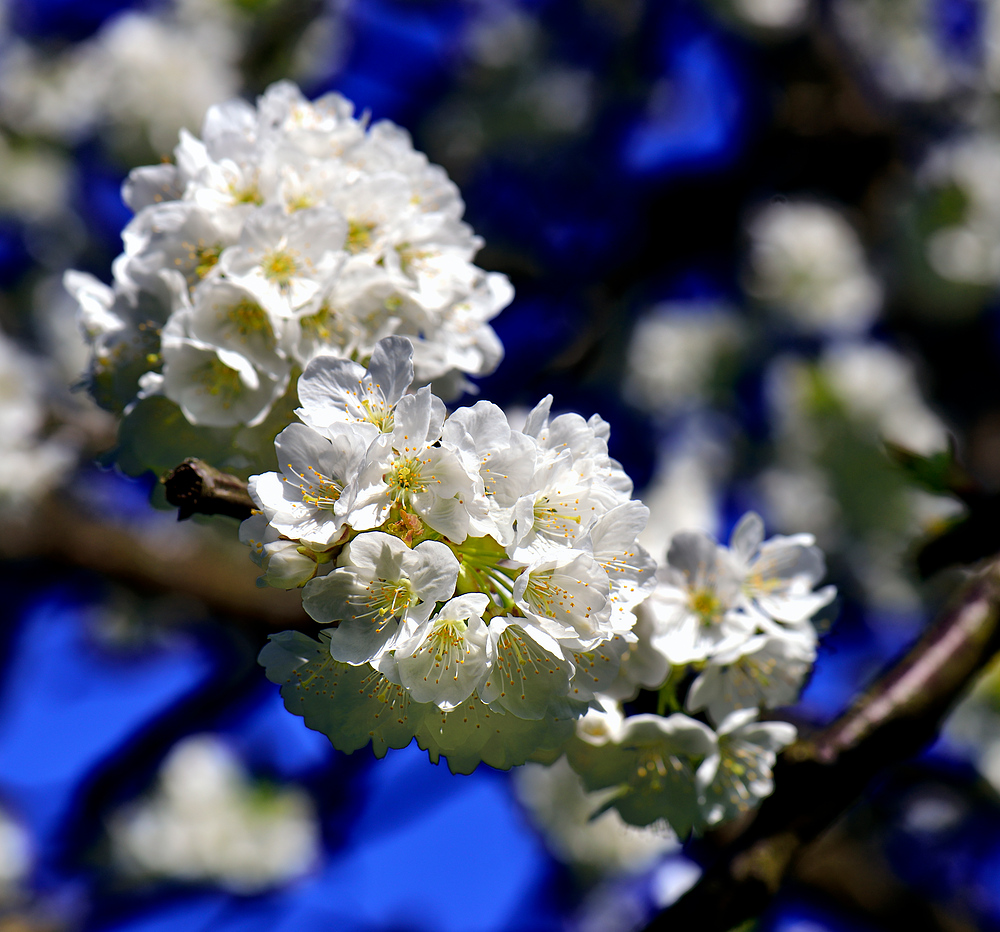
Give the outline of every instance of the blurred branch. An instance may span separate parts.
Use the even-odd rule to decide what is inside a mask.
[[[929,898],[924,890],[907,884],[895,874],[877,837],[873,837],[868,827],[871,811],[859,813],[855,810],[805,849],[788,879],[810,900],[831,901],[844,913],[861,918],[865,927],[905,929],[909,932],[976,932],[977,926],[965,913],[960,902],[938,902]]]
[[[805,847],[859,799],[872,779],[887,768],[912,757],[933,741],[948,711],[1000,646],[1000,559],[996,558],[960,589],[954,601],[909,652],[875,681],[840,718],[811,737],[798,741],[785,752],[775,770],[775,791],[748,822],[723,827],[708,835],[703,845],[710,864],[699,883],[649,924],[647,932],[698,927],[699,932],[724,932],[761,913],[799,860]]]
[[[240,626],[261,633],[292,628],[314,632],[315,626],[302,610],[299,593],[255,586],[256,569],[243,551],[230,554],[208,530],[203,535],[193,534],[180,545],[167,546],[161,538],[89,516],[55,498],[42,504],[21,522],[10,522],[0,538],[0,558],[49,560],[93,571],[145,593],[179,593],[198,600],[214,613],[236,620]]]
[[[208,515],[224,515],[242,520],[249,518],[254,509],[254,503],[247,491],[247,482],[218,469],[199,459],[189,458],[161,478],[168,503],[178,507],[178,520],[184,520],[196,513]]]

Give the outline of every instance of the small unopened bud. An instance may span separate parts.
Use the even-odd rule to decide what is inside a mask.
[[[317,555],[307,548],[300,546],[296,541],[280,540],[264,545],[261,563],[265,575],[258,579],[258,586],[269,585],[276,588],[288,590],[302,586],[317,574]]]

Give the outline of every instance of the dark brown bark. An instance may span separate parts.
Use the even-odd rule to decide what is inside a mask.
[[[201,460],[192,458],[186,460],[162,477],[168,503],[178,507],[178,520],[183,520],[197,513],[208,515],[226,515],[242,521],[251,516],[255,505],[248,492],[246,481],[216,468]]]

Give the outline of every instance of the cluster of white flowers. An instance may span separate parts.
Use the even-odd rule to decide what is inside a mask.
[[[757,516],[742,521],[728,550],[701,533],[676,535],[662,571],[639,543],[650,511],[631,497],[632,482],[608,452],[609,426],[598,416],[550,415],[551,396],[530,411],[519,430],[488,400],[448,413],[443,401],[498,364],[503,350],[488,322],[513,296],[505,276],[485,273],[471,263],[480,241],[461,220],[463,204],[455,186],[393,124],[354,119],[351,103],[333,93],[311,104],[286,81],[272,86],[254,106],[239,100],[208,109],[200,140],[183,131],[172,162],[133,170],[123,192],[136,215],[126,228],[111,287],[76,271],[65,276],[93,349],[90,388],[105,407],[126,412],[118,458],[133,467],[172,466],[207,443],[215,465],[246,470],[256,510],[240,529],[267,586],[301,590],[304,609],[323,628],[319,640],[291,631],[272,636],[259,658],[291,709],[346,753],[371,744],[377,756],[413,741],[457,772],[557,760],[561,755],[629,824],[665,823],[681,835],[731,816],[768,792],[774,754],[795,735],[790,724],[755,722],[759,709],[793,701],[816,653],[809,616],[832,598],[832,590],[812,591],[823,570],[822,557],[805,536],[765,542]],[[688,335],[689,365],[673,382],[655,376],[648,356],[639,395],[697,400],[714,365],[742,336],[730,314],[713,314],[696,320],[664,319],[657,346]],[[123,856],[148,874],[174,870],[155,859],[173,843],[164,813],[178,803],[168,767],[164,801],[118,819]],[[698,674],[681,698],[691,714],[622,716],[620,704],[645,687],[676,709],[678,678],[689,669]],[[775,295],[805,304],[815,296],[787,293],[773,247],[762,261]],[[858,288],[826,297],[857,326]],[[200,848],[188,858],[202,877],[221,873]]]
[[[306,872],[317,862],[320,852],[320,830],[313,804],[307,792],[287,787],[272,791],[254,786],[236,757],[223,741],[211,735],[196,735],[177,743],[162,765],[157,792],[112,814],[108,826],[113,856],[123,871],[139,878],[161,878],[198,883],[208,881],[239,893],[254,893],[287,881]]]
[[[655,563],[635,542],[648,517],[646,506],[630,499],[631,481],[607,452],[608,424],[569,413],[550,419],[548,397],[530,413],[522,431],[512,430],[502,410],[485,400],[445,417],[445,407],[426,386],[412,393],[412,346],[404,337],[388,337],[377,345],[368,368],[326,355],[310,362],[299,382],[301,424],[290,425],[275,441],[281,472],[252,477],[249,488],[261,511],[241,528],[271,584],[289,588],[302,584],[304,608],[317,622],[337,624],[319,643],[294,632],[276,636],[261,656],[271,678],[283,684],[287,704],[348,752],[371,741],[378,753],[416,738],[435,760],[444,755],[454,771],[469,771],[482,759],[499,768],[519,764],[538,749],[557,747],[597,692],[617,676],[620,656],[633,640],[634,607],[654,585]]]
[[[320,356],[309,364],[299,383],[301,424],[292,424],[275,440],[281,472],[252,477],[249,487],[261,513],[245,521],[241,533],[272,586],[302,587],[305,610],[319,623],[337,625],[318,642],[295,631],[273,636],[261,657],[271,679],[282,685],[286,704],[346,752],[371,743],[378,755],[416,739],[435,761],[443,755],[455,771],[468,772],[481,761],[504,768],[532,759],[549,761],[564,749],[589,790],[615,788],[609,802],[629,824],[663,821],[681,835],[731,817],[769,793],[774,753],[795,737],[790,724],[755,721],[760,709],[792,703],[815,658],[817,634],[808,619],[834,597],[833,587],[813,591],[824,572],[824,559],[809,535],[763,540],[763,522],[753,513],[741,520],[727,549],[699,531],[677,534],[661,571],[635,541],[649,516],[645,506],[629,499],[632,483],[607,453],[607,425],[597,417],[549,416],[550,398],[530,412],[522,431],[512,430],[502,410],[485,401],[445,416],[444,405],[425,387],[411,393],[411,346],[400,337],[380,341],[367,370],[348,360]],[[686,693],[686,708],[713,724],[681,714],[622,717],[618,703],[643,687],[673,691],[679,671],[698,672]]]
[[[254,107],[239,99],[209,109],[200,140],[183,131],[174,162],[133,170],[122,193],[136,215],[123,232],[124,251],[115,262],[113,288],[83,273],[68,272],[65,283],[81,304],[83,325],[94,346],[90,387],[103,406],[122,411],[142,398],[160,394],[177,406],[192,426],[236,429],[262,424],[283,395],[294,406],[293,376],[319,354],[366,360],[384,335],[401,334],[413,347],[413,363],[419,384],[434,382],[438,394],[454,395],[467,385],[463,374],[488,374],[502,357],[502,346],[487,323],[513,296],[505,276],[485,273],[470,262],[482,243],[460,219],[465,205],[444,171],[414,150],[406,132],[387,121],[367,126],[345,98],[332,93],[310,104],[289,81],[271,86]]]
[[[149,10],[128,10],[110,18],[92,37],[58,50],[37,47],[14,35],[0,35],[0,120],[20,136],[38,136],[71,145],[98,129],[110,129],[117,142],[160,153],[170,148],[180,127],[199,124],[210,104],[233,95],[240,85],[237,63],[242,49],[241,18],[237,4],[222,0],[172,0]]]
[[[681,836],[731,818],[747,810],[772,791],[771,771],[778,751],[795,739],[795,727],[785,722],[758,722],[759,711],[793,703],[816,657],[817,634],[809,619],[835,597],[833,586],[813,590],[825,571],[823,556],[809,534],[763,539],[763,521],[751,512],[736,525],[728,548],[701,531],[675,534],[654,592],[635,610],[643,623],[635,629],[640,637],[623,658],[620,678],[578,724],[576,738],[567,745],[567,756],[589,790],[616,788],[606,807],[614,806],[626,822],[637,825],[665,821]],[[678,711],[667,717],[647,713],[623,717],[618,699],[634,697],[636,684],[658,687],[667,670],[660,703],[677,707],[676,686],[687,684],[683,705],[691,715]],[[662,659],[658,668],[643,653]],[[694,716],[701,712],[713,727]],[[639,671],[653,671],[649,681]]]
[[[776,313],[785,316],[802,330],[825,333],[860,333],[865,331],[878,315],[882,300],[882,287],[869,269],[863,247],[854,229],[839,212],[821,203],[806,201],[774,202],[757,213],[749,223],[750,248],[747,290]]]

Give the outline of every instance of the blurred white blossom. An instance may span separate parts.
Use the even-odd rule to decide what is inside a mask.
[[[589,793],[565,758],[550,766],[529,763],[515,772],[515,787],[519,799],[542,829],[549,847],[560,860],[570,864],[609,874],[638,870],[664,854],[678,850],[680,845],[675,835],[666,827],[648,826],[641,827],[625,823],[615,809],[607,809],[595,817],[609,795],[607,791]]]
[[[731,0],[729,5],[734,13],[751,26],[764,30],[771,30],[783,32],[797,28],[805,22],[812,9],[812,0]]]
[[[198,126],[210,104],[235,94],[240,82],[235,64],[241,48],[232,15],[235,6],[209,0],[188,0],[151,12],[130,10],[110,18],[94,36],[67,48],[56,57],[10,36],[0,60],[0,118],[19,133],[39,135],[71,144],[97,128],[110,126],[113,131],[144,135],[153,152],[168,152],[180,128]]]
[[[972,93],[988,93],[1000,90],[1000,4],[990,0],[975,5],[983,22],[962,48],[948,37],[939,20],[938,5],[927,0],[835,0],[831,5],[835,26],[887,96],[909,102],[930,103],[948,100]]]
[[[748,224],[750,244],[747,290],[767,305],[772,312],[785,317],[802,330],[836,334],[860,334],[867,330],[878,315],[882,301],[882,286],[869,268],[863,247],[854,229],[838,211],[821,203],[805,201],[773,202],[756,213]]]
[[[26,353],[0,331],[0,508],[23,508],[42,497],[60,482],[76,462],[76,451],[65,438],[46,436],[49,413],[47,383],[44,363]]]
[[[758,477],[773,520],[783,529],[812,531],[825,547],[837,546],[851,563],[869,598],[876,604],[903,609],[915,609],[919,598],[906,568],[905,556],[914,539],[935,521],[955,511],[954,502],[929,510],[924,497],[915,496],[902,474],[892,469],[881,446],[885,439],[922,454],[933,454],[947,447],[947,428],[923,399],[913,364],[894,348],[873,341],[830,343],[813,362],[791,355],[775,358],[767,375],[767,396],[775,426],[778,460]],[[867,461],[868,476],[853,464]],[[878,484],[874,499],[868,490]]]
[[[27,831],[5,811],[0,810],[0,905],[17,898],[21,893],[32,868],[33,856],[31,841]]]
[[[239,893],[253,893],[288,881],[308,871],[317,861],[321,848],[319,825],[311,798],[302,789],[254,785],[229,747],[217,737],[205,734],[190,737],[176,744],[162,765],[155,793],[112,814],[108,825],[114,858],[124,872],[140,877],[214,883]]]
[[[808,445],[815,442],[815,428],[809,425],[810,411],[823,402],[823,390],[830,392],[848,417],[869,429],[874,437],[886,439],[921,453],[928,454],[942,450],[947,446],[946,426],[924,401],[913,364],[898,351],[884,344],[867,341],[830,343],[823,351],[814,367],[802,360],[791,356],[779,357],[772,364],[768,377],[768,399],[776,416],[779,431],[788,442]]]
[[[993,132],[976,132],[940,143],[934,147],[918,177],[923,186],[940,189],[954,188],[962,200],[961,219],[945,224],[932,232],[926,242],[927,259],[933,269],[944,278],[960,282],[991,286],[1000,283],[1000,136]]]
[[[668,302],[656,306],[638,320],[633,330],[627,354],[625,396],[651,412],[704,401],[720,359],[739,350],[743,335],[742,321],[732,310],[721,304],[688,302]]]

